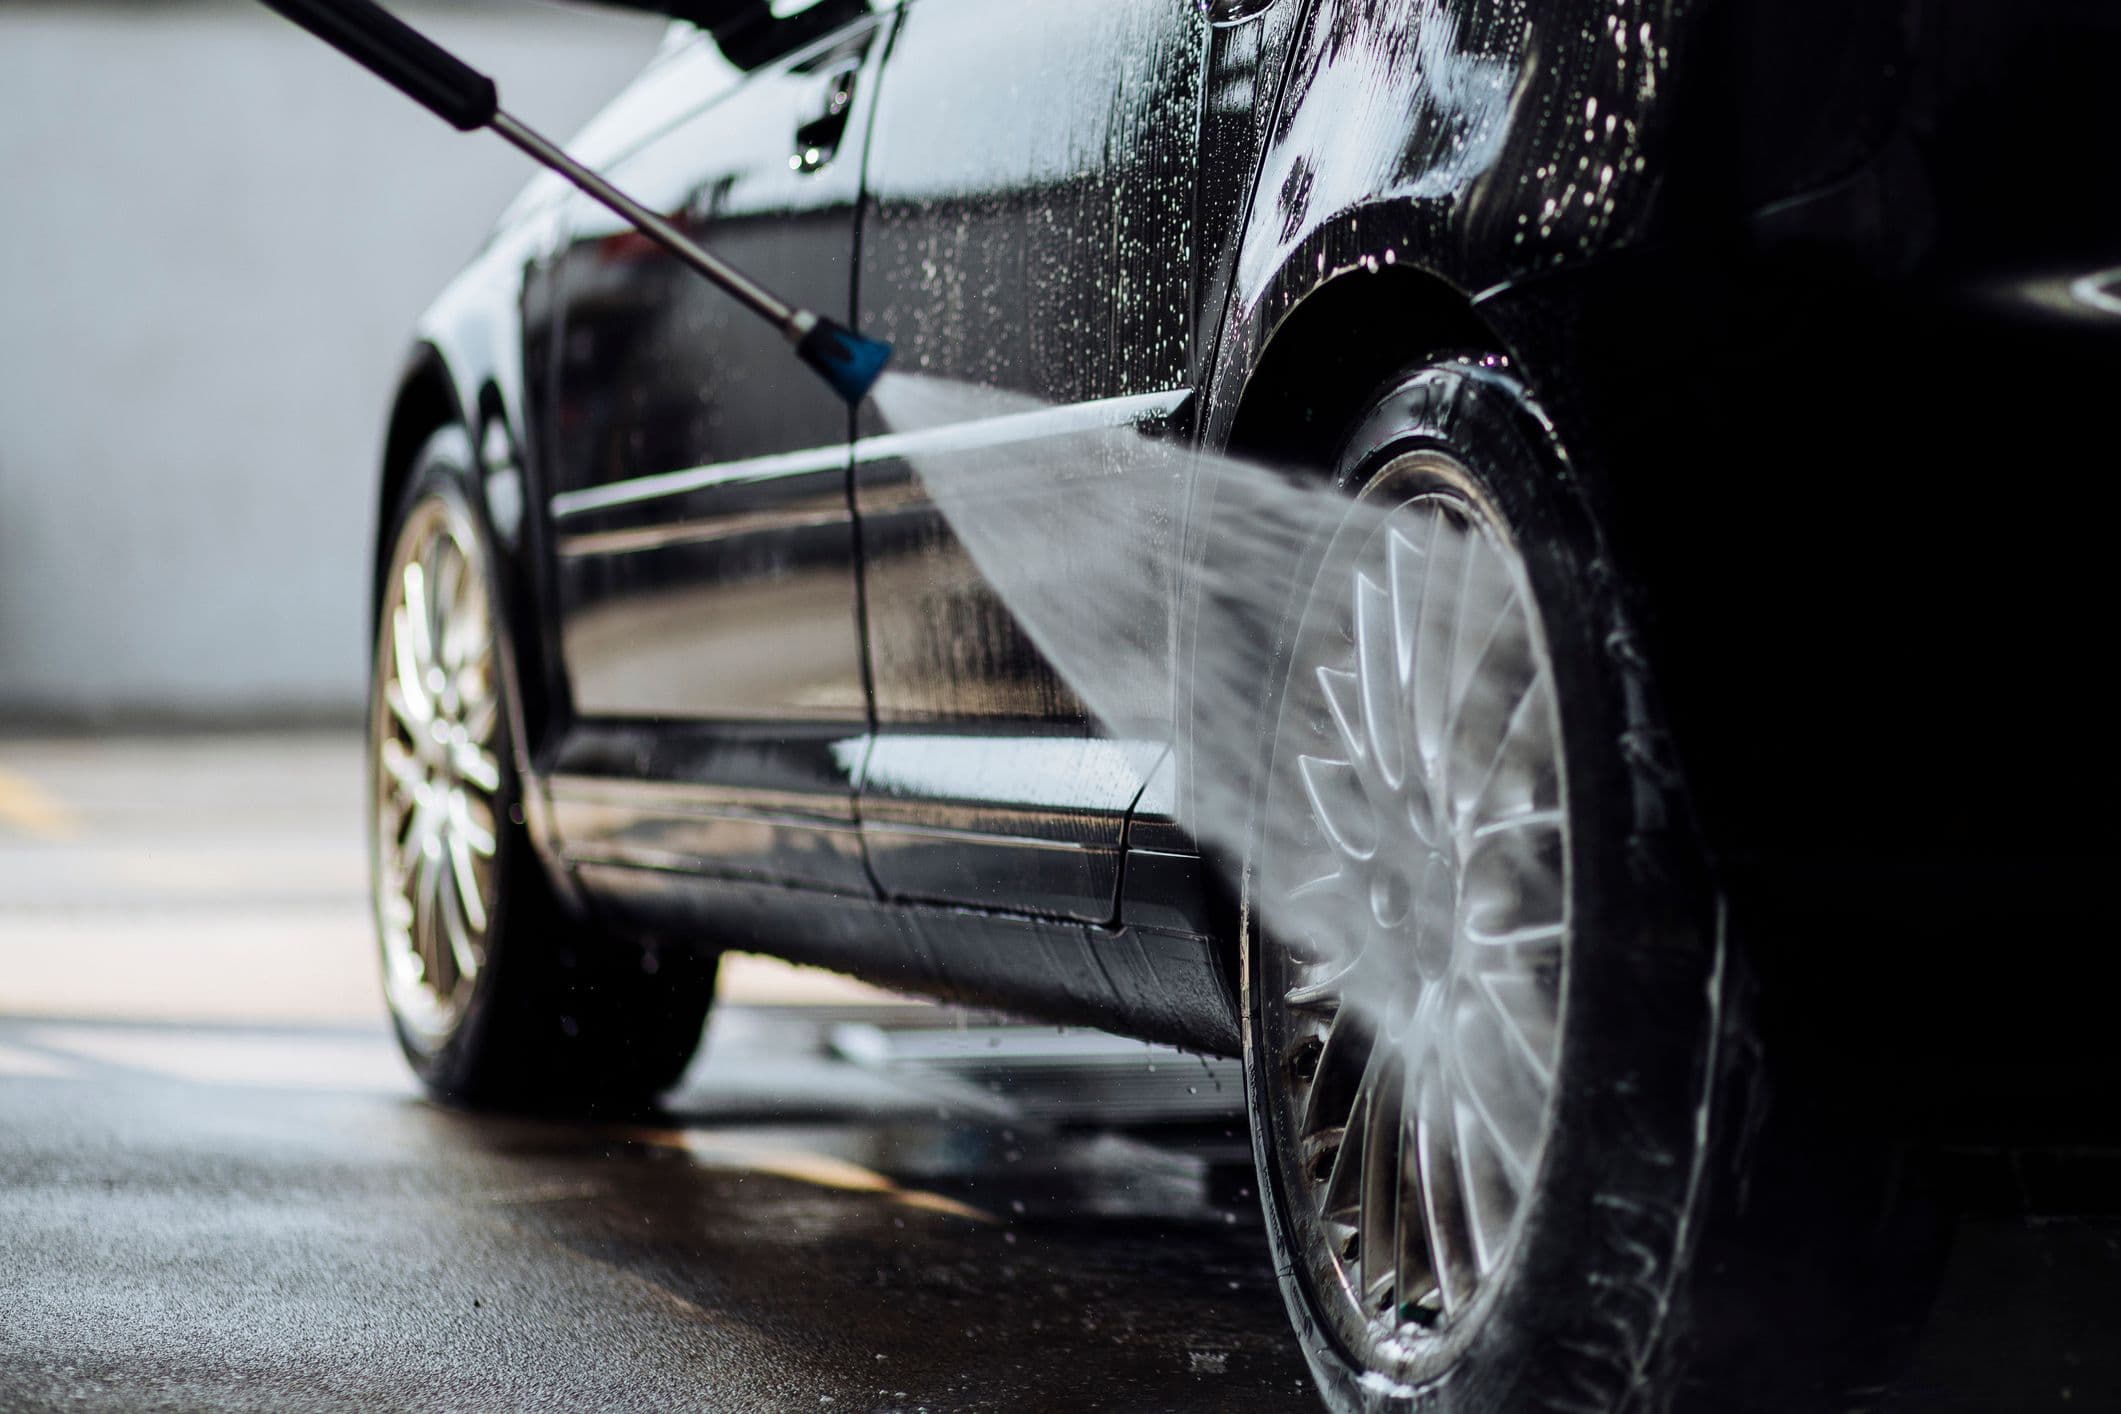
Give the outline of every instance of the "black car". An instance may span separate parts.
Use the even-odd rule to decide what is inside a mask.
[[[1851,1408],[1891,1372],[1960,1177],[2002,1152],[2075,1153],[2114,1132],[2115,776],[2102,688],[2121,323],[2121,108],[2106,97],[2121,9],[2073,0],[816,0],[670,0],[666,43],[572,150],[761,282],[894,348],[897,388],[931,395],[910,424],[883,393],[853,412],[730,299],[557,180],[535,182],[424,322],[390,419],[379,506],[372,727],[375,898],[392,1013],[425,1084],[458,1103],[621,1111],[671,1084],[697,1044],[723,949],[768,951],[911,990],[1243,1057],[1267,1233],[1302,1349],[1335,1408],[1489,1410]]]

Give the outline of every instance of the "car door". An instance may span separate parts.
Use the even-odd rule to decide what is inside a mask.
[[[893,341],[898,374],[1002,394],[1055,415],[1008,421],[969,409],[961,419],[908,431],[865,406],[855,464],[855,499],[863,543],[865,618],[877,727],[862,794],[862,832],[873,875],[889,895],[1016,908],[1099,922],[1113,918],[1127,812],[1170,732],[1168,654],[1137,684],[1120,738],[1104,737],[977,568],[914,474],[957,456],[1027,467],[1048,451],[1047,436],[1185,419],[1193,365],[1194,187],[1208,21],[1190,0],[907,0],[871,128],[856,307],[863,331]],[[1151,443],[1125,436],[1098,444],[1110,476],[1161,475]],[[1150,622],[1137,632],[1158,642],[1169,625]]]
[[[556,824],[571,858],[776,880],[872,894],[855,829],[853,784],[868,730],[848,478],[849,419],[844,403],[794,358],[780,334],[596,206],[576,205],[555,279],[562,322],[552,369],[553,518],[558,637],[574,718],[552,773]],[[797,304],[848,320],[862,140],[880,47],[873,15],[760,68],[703,108],[666,121],[612,170],[616,183]]]

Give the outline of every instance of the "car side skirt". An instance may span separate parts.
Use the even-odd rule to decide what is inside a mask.
[[[754,951],[845,972],[878,985],[952,1002],[998,1008],[1061,1024],[1084,1025],[1218,1055],[1235,1055],[1242,1049],[1234,996],[1218,947],[1210,938],[1140,926],[1112,927],[966,908],[880,901],[876,898],[620,864],[578,861],[570,866],[587,894],[623,926],[710,950]]]

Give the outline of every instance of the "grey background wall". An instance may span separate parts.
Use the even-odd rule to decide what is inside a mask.
[[[0,3],[0,722],[349,717],[359,710],[365,666],[364,575],[375,472],[389,393],[417,313],[474,250],[531,169],[492,137],[460,137],[260,6],[235,1],[76,3]],[[498,79],[510,108],[552,134],[569,134],[648,59],[663,27],[645,16],[525,3],[399,5],[404,13]]]

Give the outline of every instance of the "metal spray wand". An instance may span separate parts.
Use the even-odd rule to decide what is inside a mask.
[[[850,405],[859,404],[879,377],[892,352],[889,343],[866,338],[813,311],[795,307],[686,236],[667,219],[640,204],[501,108],[496,84],[370,0],[262,0],[269,7],[313,33],[461,131],[489,129],[623,218],[636,229],[782,332],[801,359],[821,375]]]

